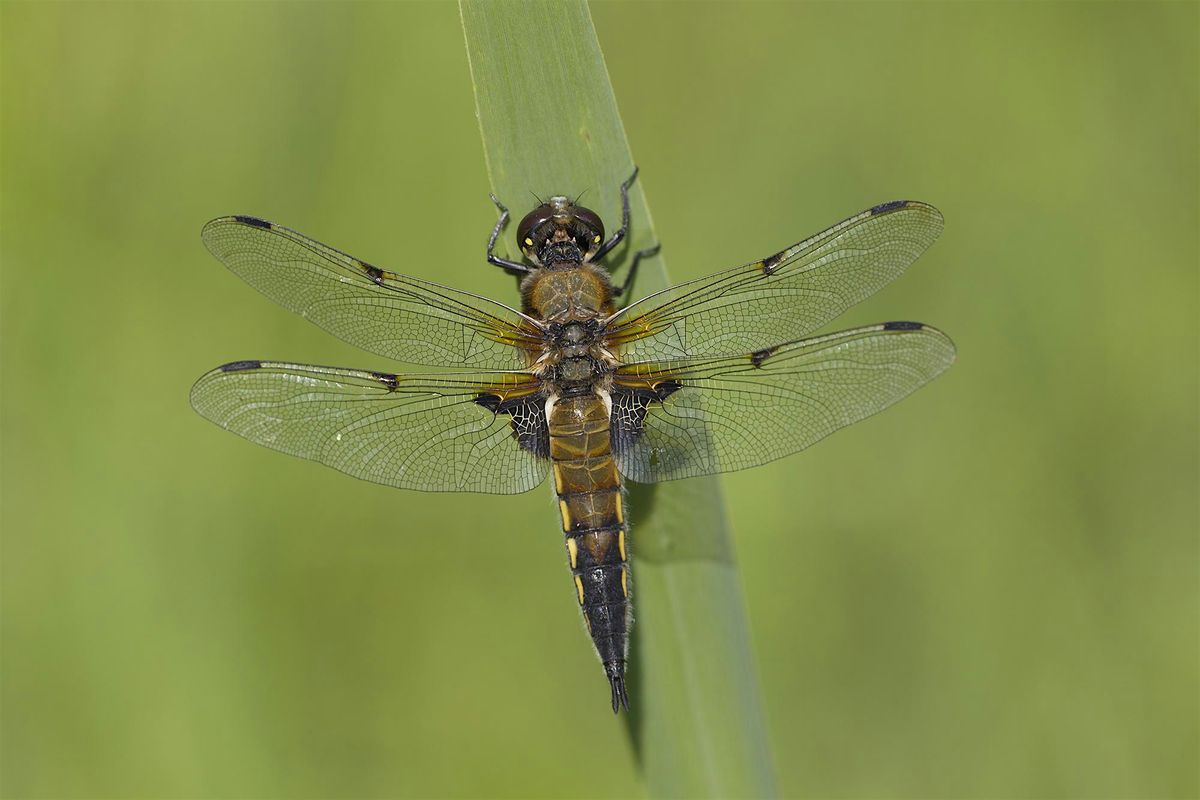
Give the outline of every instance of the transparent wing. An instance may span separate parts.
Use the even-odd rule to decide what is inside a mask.
[[[540,352],[541,338],[537,323],[509,307],[475,295],[382,270],[289,229],[254,217],[232,216],[213,220],[203,228],[202,239],[209,251],[235,273],[266,296],[358,347],[395,360],[425,365],[505,370],[529,366],[528,353]]]
[[[462,491],[505,494],[524,492],[543,482],[549,462],[538,452],[546,426],[543,400],[535,394],[541,387],[528,373],[397,375],[347,369],[280,363],[245,361],[225,365],[202,376],[191,390],[191,404],[203,417],[251,441],[296,456],[316,461],[358,478],[400,488],[429,491]]]
[[[919,323],[893,322],[841,332],[731,357],[685,359],[624,365],[617,370],[613,395],[613,444],[619,470],[633,481],[652,482],[737,470],[766,463],[806,448],[835,431],[887,408],[949,368],[955,357],[954,345],[944,333]]]
[[[939,235],[943,226],[942,216],[934,207],[915,201],[896,201],[871,208],[768,258],[676,286],[643,299],[617,313],[608,323],[606,339],[625,362],[747,352],[771,344],[796,341],[840,315],[844,310],[866,298],[901,274]]]

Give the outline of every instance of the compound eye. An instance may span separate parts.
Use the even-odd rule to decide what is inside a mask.
[[[586,251],[595,251],[604,240],[604,229],[603,224],[598,215],[591,210],[578,205],[574,210],[575,217],[581,225],[584,230],[587,240]]]
[[[549,205],[543,204],[528,213],[520,222],[517,229],[518,245],[523,249],[536,249],[537,244],[532,237],[542,226],[551,221],[554,215],[554,211]]]

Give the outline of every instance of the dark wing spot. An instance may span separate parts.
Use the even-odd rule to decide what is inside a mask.
[[[254,227],[268,230],[272,228],[272,223],[257,217],[241,215],[238,215],[233,218],[239,223]]]
[[[654,385],[654,390],[656,398],[660,403],[672,394],[682,388],[683,384],[679,380],[669,379],[660,382]]]
[[[360,262],[365,272],[371,279],[377,283],[382,281],[384,273],[381,269],[365,262]]]
[[[750,362],[756,367],[761,367],[765,360],[767,359],[777,351],[778,346],[774,346],[756,351],[750,354]]]
[[[549,444],[549,432],[545,412],[545,396],[540,392],[535,395],[504,401],[500,396],[489,393],[481,393],[472,401],[497,415],[506,414],[511,417],[512,434],[517,440],[520,447],[539,456],[548,458],[550,453]]]
[[[372,377],[384,384],[390,391],[396,391],[398,384],[398,376],[394,374],[390,374],[377,372],[371,372]]]
[[[782,255],[780,252],[763,260],[761,269],[765,275],[770,275],[776,268],[780,262]]]
[[[261,369],[263,362],[256,360],[242,360],[228,363],[220,366],[218,369],[223,372],[234,372]]]
[[[870,209],[870,213],[873,215],[884,213],[903,208],[907,206],[908,201],[904,200],[896,200],[880,204]]]
[[[920,330],[924,328],[924,324],[918,322],[904,321],[892,321],[883,323],[883,330],[887,331],[892,330]]]

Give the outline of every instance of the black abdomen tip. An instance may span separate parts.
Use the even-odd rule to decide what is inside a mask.
[[[628,712],[629,704],[624,676],[625,666],[625,661],[612,661],[604,664],[606,674],[610,682],[612,707],[614,714],[618,713],[622,705]]]

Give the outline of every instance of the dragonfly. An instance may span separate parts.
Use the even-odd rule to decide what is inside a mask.
[[[626,678],[631,621],[630,528],[624,481],[653,483],[751,468],[803,450],[832,433],[889,407],[946,370],[955,359],[954,343],[926,323],[893,321],[813,336],[814,332],[897,277],[939,237],[944,221],[936,208],[918,201],[893,201],[874,206],[765,258],[682,283],[624,305],[640,263],[658,248],[636,252],[620,285],[602,262],[630,229],[629,191],[637,170],[620,186],[622,224],[607,239],[600,215],[565,196],[553,196],[530,211],[516,226],[521,260],[497,257],[494,246],[509,221],[509,210],[493,196],[499,213],[486,247],[487,262],[519,278],[521,308],[376,266],[275,223],[251,216],[225,216],[205,224],[201,239],[217,260],[266,296],[348,342],[390,360],[439,368],[433,372],[387,372],[258,360],[227,362],[199,378],[189,396],[198,414],[248,440],[376,483],[408,490],[511,494],[533,490],[552,473],[565,549],[579,608],[606,676],[613,713],[629,706]]]

